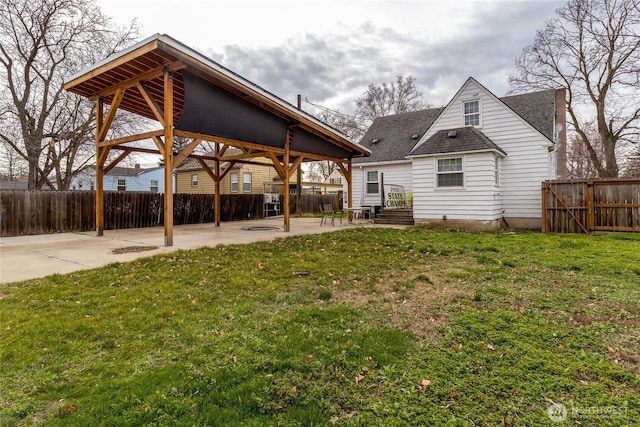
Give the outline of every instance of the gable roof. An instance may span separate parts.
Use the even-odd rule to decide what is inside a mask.
[[[499,99],[521,117],[551,141],[554,141],[555,132],[554,128],[555,114],[555,88],[542,91],[503,97]]]
[[[370,150],[372,155],[368,158],[354,158],[352,163],[363,163],[405,160],[405,157],[438,116],[444,108],[432,108],[430,109],[422,110],[376,118],[360,142],[360,145]],[[418,138],[411,138],[416,134]]]
[[[384,162],[404,160],[408,154],[424,154],[420,147],[416,147],[417,139],[411,139],[412,135],[418,134],[422,136],[431,126],[446,107],[440,107],[424,110],[381,117],[376,118],[360,142],[360,145],[370,150],[372,154],[369,158],[363,158],[353,159],[353,163],[361,163]],[[554,142],[555,104],[555,89],[549,89],[542,91],[496,98],[533,127],[549,140]],[[461,86],[464,87],[469,81],[473,81],[493,96],[491,92],[471,77]],[[498,146],[487,138],[487,140],[501,152],[505,153]],[[455,149],[456,153],[462,151]],[[377,143],[371,142],[378,139]],[[415,147],[416,151],[411,152]],[[452,99],[456,98],[457,94]]]
[[[444,130],[437,131],[434,135],[430,136],[424,143],[414,149],[410,154],[411,156],[441,154],[446,153],[478,152],[485,151],[496,151],[506,156],[505,152],[485,135],[477,129],[473,127],[461,127],[456,129]],[[455,132],[454,136],[450,136],[451,132]]]

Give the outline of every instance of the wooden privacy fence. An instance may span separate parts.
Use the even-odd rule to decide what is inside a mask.
[[[546,181],[542,183],[542,231],[548,233],[591,233],[597,231],[611,231],[640,232],[640,179],[610,179],[600,180]]]
[[[36,191],[2,190],[0,194],[0,237],[67,232],[89,231],[95,229],[95,191]],[[144,192],[112,192],[104,192],[105,216],[105,230],[159,226],[163,224],[164,208],[163,194]],[[214,194],[174,194],[174,225],[214,222]],[[233,195],[221,195],[221,221],[229,221],[262,218],[264,196],[260,194],[235,194]],[[336,204],[336,195],[305,195],[301,197],[302,213],[319,212],[319,206],[323,203]],[[291,211],[295,212],[295,198],[291,197]]]

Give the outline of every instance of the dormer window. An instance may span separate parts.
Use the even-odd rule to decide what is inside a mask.
[[[468,101],[463,103],[463,108],[464,126],[480,126],[480,116],[479,99],[474,101]]]

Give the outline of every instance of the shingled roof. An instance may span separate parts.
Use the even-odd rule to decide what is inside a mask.
[[[411,152],[411,155],[427,155],[458,152],[496,151],[506,155],[504,151],[481,132],[473,127],[461,127],[461,128],[446,130],[440,130],[427,139],[424,143]]]
[[[405,157],[435,120],[444,108],[428,109],[376,118],[359,144],[372,152],[369,158],[354,158],[352,163],[368,163],[373,162],[405,160]]]
[[[411,151],[420,138],[429,128],[445,107],[441,107],[376,118],[360,142],[360,145],[372,151],[371,157],[365,158],[354,158],[353,163],[385,162],[403,160]],[[555,90],[550,89],[542,91],[499,98],[503,103],[535,128],[552,142],[554,138]],[[487,140],[502,152],[500,148],[487,138]],[[417,139],[412,139],[413,135],[418,135]],[[423,154],[420,146],[419,153]],[[438,151],[443,153],[448,151]]]
[[[548,90],[504,97],[499,99],[545,136],[551,141],[554,141],[555,97],[555,89],[548,89]]]

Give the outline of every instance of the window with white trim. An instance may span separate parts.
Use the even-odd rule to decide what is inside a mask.
[[[117,182],[117,191],[126,191],[126,179],[118,179]]]
[[[480,111],[479,100],[475,100],[473,101],[469,101],[463,102],[463,108],[464,126],[480,126]]]
[[[369,194],[379,194],[379,184],[378,171],[367,171],[366,179],[367,177],[366,186],[366,193]]]
[[[335,185],[343,184],[340,177],[335,177],[337,178],[330,178],[330,184]]]
[[[196,174],[192,174],[191,177],[191,186],[193,187],[197,187],[198,185],[198,175]]]
[[[463,187],[464,185],[463,168],[462,157],[457,157],[455,158],[445,158],[437,159],[437,187]]]
[[[238,191],[238,174],[236,173],[232,173],[230,176],[230,183],[231,181],[230,187],[231,185],[230,189],[232,193],[237,193]]]
[[[150,192],[154,193],[158,193],[158,180],[150,180]]]
[[[250,173],[245,172],[244,174],[243,172],[243,192],[246,193],[251,193],[252,189],[252,174]]]
[[[495,159],[495,184],[496,186],[500,185],[500,158],[496,156]]]

